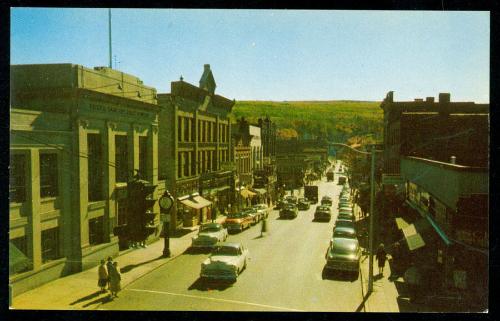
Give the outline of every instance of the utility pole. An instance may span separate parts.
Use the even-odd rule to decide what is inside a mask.
[[[370,190],[370,206],[369,229],[369,254],[370,252],[369,261],[369,268],[368,289],[367,293],[371,293],[373,290],[373,247],[374,229],[374,209],[375,187],[375,145],[372,145],[371,154],[371,167]]]
[[[111,25],[111,10],[109,7],[108,12],[108,27],[109,33],[108,31],[109,37],[109,68],[112,68],[112,42]]]

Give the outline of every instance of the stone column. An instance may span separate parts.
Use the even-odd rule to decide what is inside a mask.
[[[108,202],[106,203],[108,204],[106,212],[104,225],[105,227],[105,239],[107,242],[117,238],[113,234],[113,222],[116,218],[116,208],[117,200],[114,194],[116,179],[116,169],[111,165],[116,163],[115,150],[115,138],[114,131],[117,125],[115,122],[107,121],[103,139],[104,139],[103,161],[104,179],[103,181],[104,187],[103,191]]]
[[[40,171],[39,150],[35,148],[31,148],[29,151],[29,158],[28,162],[29,166],[29,172],[30,182],[27,186],[27,196],[30,207],[31,216],[29,218],[29,225],[30,233],[27,233],[29,237],[27,238],[28,254],[33,259],[33,270],[40,270],[42,263],[42,250],[40,210]]]

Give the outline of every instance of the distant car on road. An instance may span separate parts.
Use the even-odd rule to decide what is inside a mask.
[[[358,240],[354,238],[334,237],[327,251],[326,256],[326,261],[325,269],[328,270],[347,271],[355,273],[356,277],[359,275],[360,263],[361,252]]]
[[[253,221],[253,217],[248,214],[248,213],[244,211],[240,211],[242,212],[228,214],[228,215],[225,222],[228,232],[238,231],[242,231],[246,228],[250,227]]]
[[[283,208],[284,204],[288,203],[285,201],[287,200],[282,199],[278,199],[280,200],[277,200],[275,208],[279,210],[279,209]]]
[[[339,176],[338,181],[338,185],[344,185],[346,183],[347,179],[345,176]]]
[[[292,195],[289,195],[285,197],[286,202],[289,203],[293,204],[297,204],[297,197],[296,197]]]
[[[279,215],[280,218],[296,218],[298,214],[298,210],[296,205],[291,203],[287,203],[289,204],[284,205],[284,207],[280,210]]]
[[[326,174],[327,180],[327,182],[334,181],[334,174],[333,170],[330,169]]]
[[[228,230],[218,223],[209,223],[205,224],[202,224],[199,229],[198,235],[192,238],[192,248],[207,248],[214,247],[218,242],[222,242],[226,240],[228,235]]]
[[[310,207],[310,203],[308,199],[306,198],[299,198],[298,202],[298,206],[297,206],[299,210],[308,210]]]
[[[254,225],[261,221],[262,215],[262,213],[257,210],[257,209],[253,207],[248,207],[250,208],[245,208],[243,211],[252,218],[252,223],[250,224]]]
[[[317,205],[314,215],[314,220],[317,221],[328,221],[328,223],[331,219],[331,209],[329,206],[323,205],[319,205],[318,207]]]
[[[229,280],[235,282],[239,274],[246,268],[249,254],[248,249],[240,243],[219,243],[214,248],[211,254],[201,265],[200,279],[206,279]]]
[[[332,201],[331,197],[327,196],[323,196],[321,200],[321,205],[332,206]]]

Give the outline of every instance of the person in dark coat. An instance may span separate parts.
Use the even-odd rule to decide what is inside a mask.
[[[401,247],[399,242],[396,242],[393,247],[392,249],[391,256],[392,258],[391,275],[392,278],[396,278],[400,276],[401,272],[402,262],[402,252]]]
[[[111,298],[116,297],[118,297],[117,294],[121,289],[121,275],[118,268],[118,264],[119,263],[115,262],[113,264],[113,268],[112,272],[109,273]]]
[[[387,258],[387,254],[384,248],[384,244],[382,243],[381,243],[378,248],[376,254],[376,258],[378,262],[379,274],[382,275],[383,275],[383,271],[385,264],[385,262]]]
[[[113,260],[111,256],[107,258],[106,268],[107,268],[108,279],[107,283],[108,287],[109,290],[110,288],[110,275],[114,269]]]
[[[265,232],[267,232],[267,219],[265,217],[262,219],[261,232],[261,237],[263,237]]]
[[[105,292],[106,284],[107,286],[109,276],[108,275],[105,264],[105,260],[101,260],[98,269],[98,286],[100,287],[101,291],[101,292]]]

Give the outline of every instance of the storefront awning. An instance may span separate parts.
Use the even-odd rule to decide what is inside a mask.
[[[402,229],[403,234],[407,242],[409,250],[413,251],[422,247],[426,245],[426,239],[428,243],[433,237],[433,229],[429,222],[424,218],[422,218]]]
[[[407,221],[400,217],[396,217],[396,219],[395,220],[399,230],[400,228],[401,230],[409,226],[410,225]]]
[[[196,196],[180,200],[181,203],[186,206],[190,207],[194,209],[200,209],[211,205],[212,203],[206,199],[201,196],[197,195],[199,196]]]
[[[266,189],[260,188],[255,188],[254,190],[260,194],[262,195],[267,193]]]
[[[240,192],[241,196],[245,198],[251,198],[255,196],[257,194],[247,189],[242,189]]]

